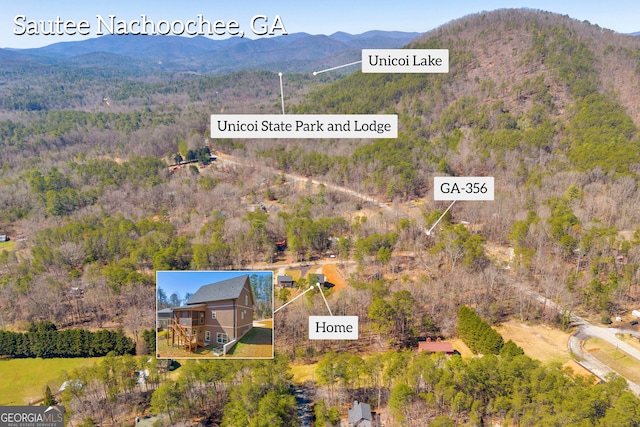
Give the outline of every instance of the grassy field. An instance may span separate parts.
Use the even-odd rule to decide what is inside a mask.
[[[268,358],[273,357],[273,336],[271,328],[263,327],[254,327],[251,331],[244,336],[230,351],[227,355],[227,357],[238,358]]]
[[[502,335],[505,341],[511,340],[521,347],[529,357],[539,360],[544,363],[555,362],[564,363],[571,359],[567,344],[569,338],[569,334],[560,330],[542,325],[527,325],[513,320],[500,324],[496,329]]]
[[[269,358],[273,357],[273,339],[272,328],[268,326],[270,321],[266,321],[262,323],[265,327],[255,327],[248,333],[228,352],[226,356],[213,356],[213,349],[222,345],[211,345],[203,347],[199,347],[196,351],[189,352],[177,346],[173,347],[169,345],[170,341],[159,337],[157,344],[157,352],[161,358],[183,359],[198,358],[210,359],[237,358]]]
[[[27,359],[0,359],[0,402],[0,406],[13,405],[26,405],[32,402],[36,402],[43,398],[45,385],[49,385],[55,394],[64,380],[63,372],[69,372],[78,367],[89,366],[99,362],[103,358],[55,358],[49,359],[29,358]]]
[[[584,343],[584,349],[597,359],[629,380],[633,382],[640,383],[640,365],[637,360],[603,340],[598,338],[589,338]]]
[[[313,364],[294,364],[290,365],[290,369],[293,376],[293,382],[297,385],[301,385],[308,381],[313,381],[315,378],[315,371],[317,366],[317,362]]]

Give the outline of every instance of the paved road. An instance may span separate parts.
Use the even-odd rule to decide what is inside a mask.
[[[355,264],[355,261],[351,260],[341,260],[337,258],[330,258],[326,259],[311,261],[304,261],[285,263],[255,263],[251,265],[258,269],[263,268],[271,270],[275,268],[280,269],[278,274],[284,274],[284,270],[288,269],[306,267],[312,268],[335,264]],[[281,269],[283,273],[280,273]]]
[[[615,371],[598,360],[583,349],[583,344],[585,340],[591,337],[599,338],[618,348],[637,360],[639,370],[640,368],[640,350],[634,347],[618,338],[617,334],[630,333],[634,334],[634,331],[618,328],[605,328],[594,325],[587,320],[574,314],[571,314],[571,321],[578,327],[578,331],[570,337],[568,344],[569,350],[580,359],[580,363],[593,372],[594,374],[603,379],[610,373]],[[516,283],[514,286],[524,293],[530,296],[542,304],[555,309],[561,313],[565,311],[564,307],[548,299],[520,283]],[[632,382],[625,378],[627,381],[631,390],[638,395],[640,395],[640,384]],[[616,372],[619,376],[623,376]]]
[[[605,328],[596,326],[578,317],[579,320],[576,323],[579,327],[581,331],[585,332],[590,337],[594,337],[602,339],[638,360],[639,364],[638,368],[640,369],[640,350],[623,341],[616,336],[619,334],[634,334],[633,331],[617,328]]]
[[[571,321],[583,332],[586,337],[595,337],[600,338],[617,347],[636,359],[640,362],[640,350],[632,346],[618,338],[616,334],[635,334],[635,332],[630,330],[619,328],[605,328],[594,325],[587,320],[574,314],[571,314]],[[542,304],[555,309],[563,314],[566,308],[562,306],[549,299],[548,299],[520,283],[516,283],[514,286],[524,293],[535,299]]]
[[[589,335],[582,330],[579,330],[571,336],[568,343],[569,350],[579,359],[579,363],[589,370],[601,379],[605,379],[608,374],[615,373],[620,376],[622,376],[601,362],[586,351],[583,348],[584,341],[590,337]],[[631,381],[625,378],[631,391],[633,391],[636,395],[640,395],[640,384]]]

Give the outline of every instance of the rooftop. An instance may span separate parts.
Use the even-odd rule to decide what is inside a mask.
[[[372,420],[371,409],[370,405],[366,403],[362,403],[355,400],[353,408],[348,410],[348,421],[351,423],[356,423],[361,420]]]
[[[249,275],[242,275],[237,277],[206,285],[204,285],[197,290],[193,296],[186,301],[186,305],[191,305],[204,303],[212,301],[218,301],[235,299],[239,298],[241,292],[245,284],[249,279]]]
[[[432,341],[428,338],[427,341],[419,342],[418,349],[419,351],[440,352],[449,353],[453,353],[454,349],[452,344],[449,342],[442,341],[439,339],[436,341]]]

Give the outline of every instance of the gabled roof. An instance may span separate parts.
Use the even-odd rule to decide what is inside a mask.
[[[354,400],[354,405],[353,409],[348,409],[348,419],[349,423],[356,423],[362,420],[372,420],[371,409],[370,405],[366,403],[362,403]]]
[[[324,274],[315,274],[315,275],[317,279],[318,283],[323,284],[325,283],[326,279]],[[315,283],[312,284],[315,285]]]
[[[241,292],[246,283],[250,280],[248,275],[243,275],[237,277],[210,284],[200,287],[196,292],[186,303],[186,305],[190,305],[204,303],[214,301],[230,300],[239,298]]]

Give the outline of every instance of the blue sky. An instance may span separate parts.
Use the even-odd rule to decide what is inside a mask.
[[[605,2],[592,0],[576,1],[509,1],[503,0],[481,1],[416,1],[398,0],[388,1],[372,0],[368,1],[328,0],[310,2],[298,0],[243,0],[239,1],[165,0],[112,0],[108,2],[92,2],[77,0],[43,1],[25,0],[16,2],[4,1],[0,12],[0,47],[25,48],[42,46],[63,41],[78,40],[96,35],[74,37],[55,35],[50,36],[14,35],[16,15],[23,15],[28,20],[55,20],[58,16],[64,21],[72,20],[76,21],[87,20],[94,32],[97,26],[96,14],[106,18],[110,15],[115,15],[116,19],[129,21],[140,18],[140,14],[146,14],[150,20],[189,21],[201,13],[208,20],[237,21],[248,37],[257,38],[251,31],[249,23],[254,15],[267,15],[272,23],[275,15],[279,15],[288,33],[303,32],[314,34],[329,34],[340,31],[356,34],[371,30],[390,30],[424,32],[457,18],[473,13],[504,8],[526,8],[540,9],[567,15],[580,20],[587,20],[602,27],[625,33],[640,31],[640,2],[615,0]]]
[[[263,272],[259,271],[158,271],[156,274],[156,284],[165,291],[168,299],[174,292],[182,299],[187,292],[194,293],[202,286],[208,284],[225,280],[247,274],[251,275],[253,274],[264,275],[270,278],[274,274],[270,271]]]

